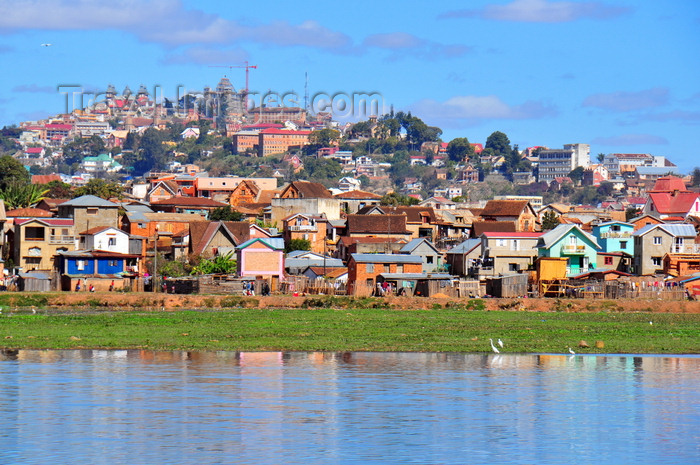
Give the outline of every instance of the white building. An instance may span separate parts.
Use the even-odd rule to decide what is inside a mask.
[[[586,169],[590,164],[590,146],[587,144],[565,144],[562,149],[542,149],[539,153],[539,181],[550,182],[556,178],[568,176],[571,171],[580,166]]]

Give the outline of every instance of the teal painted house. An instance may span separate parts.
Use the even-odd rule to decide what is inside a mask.
[[[615,252],[623,252],[633,256],[634,254],[634,239],[632,235],[634,231],[634,226],[629,223],[618,221],[612,221],[601,223],[593,227],[593,235],[596,239],[602,250],[601,251],[606,253]]]
[[[539,257],[559,257],[567,259],[567,275],[571,276],[579,274],[596,268],[597,258],[597,253],[601,248],[598,244],[596,238],[580,229],[577,225],[563,224],[544,234],[540,238],[537,245]]]

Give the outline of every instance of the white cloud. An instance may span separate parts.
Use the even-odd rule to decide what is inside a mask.
[[[622,135],[607,137],[599,137],[592,140],[593,144],[601,145],[618,146],[647,145],[668,145],[668,140],[662,137],[649,134],[624,134]]]
[[[328,50],[340,49],[351,45],[351,39],[343,34],[329,29],[314,21],[308,21],[295,25],[284,21],[255,25],[246,25],[195,9],[186,9],[180,0],[115,0],[108,2],[93,0],[41,0],[5,1],[0,4],[0,32],[9,33],[21,30],[116,30],[128,32],[143,41],[157,43],[170,47],[201,44],[230,44],[236,41],[250,41],[281,46],[305,46]]]
[[[369,48],[376,48],[386,50],[392,52],[388,59],[395,60],[407,56],[414,56],[426,60],[433,60],[443,58],[453,58],[462,56],[471,51],[470,47],[459,44],[443,44],[423,39],[408,33],[400,32],[393,33],[383,33],[373,34],[366,37],[363,42],[363,46]]]
[[[419,101],[411,107],[416,114],[426,115],[426,117],[437,118],[443,120],[462,120],[468,123],[475,123],[479,120],[494,119],[510,119],[514,120],[535,119],[553,116],[558,113],[555,107],[535,101],[528,101],[518,105],[509,105],[496,96],[455,96],[443,102],[428,99]]]
[[[601,93],[588,96],[583,103],[583,107],[594,107],[606,110],[622,112],[632,111],[662,106],[667,104],[669,100],[669,89],[662,87],[659,87],[635,92],[620,91],[611,93]]]
[[[555,23],[575,21],[581,19],[607,19],[630,13],[630,9],[626,7],[609,6],[596,2],[585,2],[534,0],[515,0],[510,3],[503,5],[488,5],[482,9],[474,10],[465,9],[449,11],[440,15],[439,18],[465,18],[474,17],[499,21],[526,22],[544,22]]]
[[[161,62],[168,64],[186,64],[191,63],[208,65],[212,65],[230,63],[239,63],[249,60],[249,55],[245,50],[239,49],[220,49],[204,47],[191,47],[177,53],[168,54]]]
[[[37,93],[57,93],[58,91],[57,86],[40,86],[36,84],[25,84],[21,85],[18,85],[11,89],[14,92]]]

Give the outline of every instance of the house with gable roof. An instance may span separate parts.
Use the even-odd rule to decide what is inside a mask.
[[[481,263],[481,238],[471,238],[464,241],[458,245],[450,249],[446,253],[446,264],[450,273],[454,275],[463,276],[471,275],[470,271],[477,265]]]
[[[312,215],[301,213],[296,213],[284,219],[282,224],[284,243],[288,244],[293,240],[300,239],[309,241],[311,251],[319,253],[326,253],[328,248],[327,240],[333,238],[329,238],[329,232],[334,233],[336,229],[328,228],[328,222],[324,215]]]
[[[292,214],[299,213],[303,213],[315,215],[320,215],[324,214],[328,220],[335,220],[340,219],[340,199],[334,198],[329,190],[325,188],[322,184],[308,181],[293,181],[283,188],[280,194],[271,200],[271,220],[273,224],[276,223],[281,224],[282,220]]]
[[[99,226],[118,227],[118,213],[119,207],[117,204],[92,195],[85,195],[62,203],[58,205],[58,216],[62,218],[71,218],[74,222],[74,227],[76,231],[84,231]]]
[[[253,238],[241,244],[236,247],[236,252],[238,271],[239,276],[245,278],[259,278],[266,279],[271,281],[271,288],[275,289],[278,282],[284,278],[284,243],[282,238],[257,238]]]
[[[424,273],[437,272],[443,265],[443,256],[431,242],[424,238],[416,238],[418,239],[413,239],[407,243],[400,249],[399,253],[421,257],[423,265],[422,266],[422,272]]]
[[[62,252],[75,250],[74,220],[70,218],[14,218],[13,222],[14,228],[8,232],[8,240],[15,265],[25,271],[50,271],[54,269],[56,255]]]
[[[539,221],[537,214],[528,200],[489,200],[480,215],[483,221],[506,222],[515,222],[517,232],[533,232],[537,230]]]
[[[634,245],[634,255],[633,266],[635,275],[651,275],[663,272],[664,268],[664,256],[669,255],[696,255],[700,252],[700,248],[695,244],[696,232],[694,226],[689,224],[650,224],[639,229],[633,233]],[[696,260],[700,259],[697,255]]]
[[[538,254],[537,249],[538,240],[543,234],[539,232],[485,232],[480,236],[481,244],[481,263],[479,267],[479,277],[506,275],[524,271],[531,267]]]
[[[561,224],[540,236],[537,243],[538,257],[566,258],[566,264],[567,276],[577,275],[591,269],[595,268],[597,261],[597,253],[600,249],[595,237],[582,230],[580,227],[574,224]]]
[[[652,190],[648,192],[648,197],[642,213],[652,215],[662,219],[673,217],[678,217],[685,218],[688,216],[697,216],[700,212],[700,194],[694,192],[688,191],[682,179],[674,176],[664,176],[657,180]]]
[[[417,256],[402,254],[360,254],[356,253],[351,255],[348,265],[348,295],[357,295],[364,296],[371,295],[374,291],[378,276],[382,274],[391,273],[422,273],[423,262],[421,257]]]

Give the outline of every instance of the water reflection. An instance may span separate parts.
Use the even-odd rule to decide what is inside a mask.
[[[0,463],[64,463],[77,460],[87,463],[492,463],[698,463],[700,419],[696,396],[700,370],[700,357],[537,355],[421,353],[154,352],[150,351],[19,351],[0,352],[0,377],[4,389],[0,400]]]

